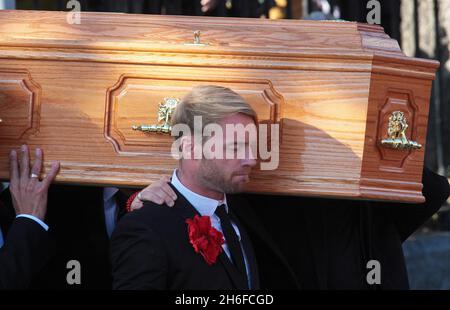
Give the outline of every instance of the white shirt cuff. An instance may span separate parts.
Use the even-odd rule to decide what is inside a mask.
[[[44,228],[44,230],[48,231],[49,227],[41,220],[34,216],[26,214],[20,214],[16,216],[16,218],[23,217],[28,218],[35,221],[36,222]]]

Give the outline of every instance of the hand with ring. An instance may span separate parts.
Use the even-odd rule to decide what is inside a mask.
[[[164,175],[161,179],[150,185],[141,191],[133,201],[131,205],[131,211],[137,210],[143,207],[143,202],[148,201],[153,202],[157,204],[162,204],[164,203],[171,207],[173,207],[177,198],[176,194],[173,190],[168,184],[170,181],[170,177]]]
[[[45,178],[41,181],[38,179],[41,173],[43,154],[41,149],[37,148],[35,151],[35,160],[30,172],[30,164],[29,151],[27,145],[21,146],[20,157],[14,149],[10,154],[10,189],[13,205],[17,215],[22,214],[26,214],[34,216],[44,221],[47,209],[47,198],[49,186],[55,178],[59,170],[59,162],[53,163],[50,170]]]

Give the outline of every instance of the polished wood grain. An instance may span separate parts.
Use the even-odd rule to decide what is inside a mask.
[[[439,62],[405,57],[396,42],[386,35],[381,27],[347,22],[280,21],[225,18],[136,15],[105,13],[82,13],[81,25],[68,25],[65,12],[13,11],[0,11],[0,120],[0,178],[8,179],[8,151],[24,143],[44,149],[46,165],[53,160],[61,160],[62,166],[57,182],[100,185],[143,186],[169,174],[177,163],[170,155],[171,136],[148,134],[132,130],[131,125],[156,123],[157,105],[166,97],[181,97],[196,85],[214,84],[229,87],[243,95],[256,110],[262,123],[281,124],[279,169],[271,171],[255,171],[247,191],[259,193],[415,202],[422,202],[421,181],[424,150],[396,151],[380,148],[380,140],[387,137],[387,119],[394,110],[404,111],[409,123],[408,138],[425,145],[431,85]],[[196,29],[201,31],[201,40],[210,44],[205,46],[185,45],[193,41],[193,33]]]

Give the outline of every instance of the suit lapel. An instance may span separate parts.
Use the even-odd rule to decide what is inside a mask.
[[[238,272],[236,267],[232,264],[226,253],[223,250],[219,256],[219,259],[222,265],[225,269],[236,288],[236,289],[241,290],[246,290],[248,289],[248,285],[245,280],[243,276]]]
[[[183,195],[170,183],[169,184],[175,192],[178,198],[175,202],[175,204],[172,208],[183,220],[184,222],[188,219],[195,217],[195,215],[202,216]],[[224,251],[223,250],[219,256],[219,260],[222,265],[233,283],[238,290],[248,289],[248,286],[245,282],[244,278],[241,276]]]
[[[255,290],[261,289],[260,288],[259,273],[258,266],[253,247],[250,239],[246,231],[232,211],[232,220],[238,225],[241,236],[241,242],[243,246],[249,266],[251,279],[251,285],[250,289]]]
[[[172,188],[176,194],[178,198],[175,202],[175,204],[172,208],[179,216],[185,220],[195,217],[195,215],[201,216],[201,215],[184,196],[170,183],[169,184]]]

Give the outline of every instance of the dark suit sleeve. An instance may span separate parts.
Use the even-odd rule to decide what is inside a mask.
[[[27,289],[30,285],[32,279],[44,266],[47,262],[50,256],[50,238],[48,233],[41,225],[29,218],[17,218],[13,222],[4,245],[0,250],[0,289]]]
[[[389,210],[402,241],[404,241],[430,218],[434,214],[439,211],[440,208],[448,198],[450,194],[450,188],[447,179],[437,174],[424,167],[422,183],[423,181],[423,194],[427,202],[420,204],[406,204],[394,206]]]
[[[113,234],[111,242],[112,276],[113,274],[113,289],[133,290],[156,289],[166,289],[167,281],[167,260],[166,255],[162,241],[152,229],[145,224],[140,216],[141,212],[139,210],[125,216],[119,223]]]

